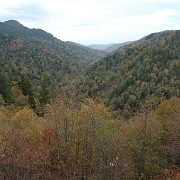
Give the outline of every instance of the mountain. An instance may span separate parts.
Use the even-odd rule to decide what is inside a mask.
[[[54,38],[52,34],[48,33],[43,30],[39,29],[30,29],[26,27],[17,21],[13,20],[7,20],[9,21],[1,22],[0,23],[0,32],[3,34],[10,35],[8,36],[13,36],[17,38],[25,38],[29,39],[34,38],[38,38],[44,40],[53,40]]]
[[[75,43],[62,41],[56,38],[51,34],[44,31],[40,29],[30,29],[26,27],[18,22],[14,20],[8,20],[10,21],[0,22],[0,67],[10,75],[18,79],[19,73],[27,75],[30,79],[38,81],[45,76],[51,79],[55,83],[70,80],[80,74],[91,64],[92,64],[105,55],[105,52],[91,49],[81,45]]]
[[[0,179],[72,179],[76,180],[105,179],[115,180],[120,179],[180,179],[180,117],[180,98],[171,96],[180,96],[180,31],[166,31],[158,33],[153,33],[133,43],[126,45],[98,60],[105,52],[90,50],[82,45],[71,42],[64,42],[55,38],[50,34],[42,30],[30,29],[25,27],[16,21],[0,22],[0,153]],[[103,105],[97,102],[103,102],[108,108]],[[52,82],[54,87],[49,88]]]
[[[5,72],[13,79],[17,81],[23,76],[27,76],[37,87],[45,78],[49,84],[58,85],[77,92],[80,98],[90,97],[104,103],[113,110],[120,112],[126,116],[133,112],[139,111],[142,103],[149,98],[159,102],[163,99],[168,99],[173,96],[179,96],[180,62],[180,31],[165,31],[148,35],[137,41],[125,43],[117,50],[105,56],[105,52],[91,49],[85,46],[69,41],[65,42],[53,37],[53,35],[40,29],[29,29],[16,21],[10,20],[0,24],[0,68]]]
[[[109,47],[113,45],[114,44],[93,44],[88,46],[86,46],[92,49],[103,50],[104,50]]]
[[[132,43],[132,41],[128,41],[130,42],[118,43],[114,44],[116,43],[113,44],[93,44],[88,46],[88,47],[93,49],[96,50],[94,49],[98,50],[102,50],[107,52],[111,52],[116,50],[121,47],[128,44]]]
[[[167,31],[151,34],[131,44],[123,46],[113,53],[108,55],[90,67],[85,77],[81,80],[77,86],[77,92],[81,98],[84,97],[90,97],[95,99],[99,102],[103,102],[112,109],[119,112],[127,116],[132,112],[136,112],[140,110],[141,105],[145,100],[152,99],[157,102],[159,102],[163,99],[168,99],[173,96],[180,96],[180,30],[175,31]]]
[[[104,49],[104,51],[108,52],[112,52],[123,46],[133,43],[134,42],[131,41],[127,42],[115,44],[112,44],[112,45]]]

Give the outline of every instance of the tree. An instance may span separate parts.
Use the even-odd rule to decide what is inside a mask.
[[[19,83],[20,86],[22,91],[25,96],[28,96],[28,100],[31,107],[34,109],[36,108],[36,103],[34,97],[32,88],[32,84],[30,83],[29,79],[25,77],[22,75],[21,76],[21,81]]]
[[[3,98],[5,101],[5,102],[9,104],[12,103],[11,87],[11,82],[9,78],[6,74],[1,71],[0,72],[0,94],[2,94]]]
[[[39,100],[41,104],[46,104],[48,102],[49,98],[48,94],[49,96],[49,90],[50,82],[49,81],[44,79],[42,85],[41,84],[41,89],[39,93]]]
[[[169,165],[179,165],[179,161],[180,153],[179,149],[180,147],[180,125],[179,127],[180,121],[179,122],[180,115],[179,111],[180,107],[180,99],[176,97],[173,97],[169,100],[167,100],[161,103],[158,107],[156,111],[157,120],[159,121],[162,127],[162,143],[165,147],[166,151],[166,157]]]
[[[19,83],[20,86],[24,95],[27,96],[28,95],[29,96],[33,96],[32,85],[27,77],[26,77],[22,75],[21,76],[21,81]]]

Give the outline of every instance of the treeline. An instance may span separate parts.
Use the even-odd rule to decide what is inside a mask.
[[[90,97],[95,99],[99,102],[103,102],[104,103],[118,114],[122,114],[126,118],[139,111],[142,103],[148,99],[154,99],[154,102],[161,103],[164,99],[168,99],[173,96],[180,96],[179,86],[180,84],[180,76],[179,72],[180,66],[180,48],[179,44],[180,40],[180,31],[164,31],[166,32],[154,33],[144,38],[129,45],[124,46],[117,51],[107,56],[89,68],[89,70],[86,74],[85,78],[80,79],[76,85],[77,89],[77,93],[81,98],[86,97]]]
[[[45,117],[38,117],[33,110],[25,106],[7,106],[1,107],[0,116],[0,173],[0,179],[90,179],[115,179],[179,179],[180,175],[179,171],[180,147],[180,116],[179,112],[180,102],[179,98],[174,97],[161,103],[155,110],[149,110],[153,103],[148,101],[141,108],[141,113],[128,121],[117,120],[112,118],[111,114],[102,104],[98,104],[88,98],[83,104],[63,96],[54,99],[44,107],[46,112]]]

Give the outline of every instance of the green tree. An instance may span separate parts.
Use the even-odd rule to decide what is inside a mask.
[[[28,96],[28,100],[30,105],[34,110],[36,106],[36,103],[34,97],[32,88],[32,84],[30,83],[29,79],[23,76],[21,76],[21,80],[19,84],[24,95],[27,96]]]
[[[12,103],[11,87],[11,83],[10,79],[5,73],[1,72],[0,73],[0,94],[2,94],[3,98],[5,101],[5,102],[9,104]]]
[[[48,94],[49,96],[49,84],[50,84],[48,80],[44,80],[41,86],[41,89],[39,95],[39,100],[41,104],[46,104],[49,98]]]

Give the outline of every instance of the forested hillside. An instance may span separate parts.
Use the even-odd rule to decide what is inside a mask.
[[[28,96],[28,102],[33,109],[38,113],[42,114],[41,105],[46,102],[50,93],[53,97],[55,92],[53,89],[57,86],[63,87],[70,82],[75,78],[81,76],[86,69],[92,64],[105,54],[103,51],[93,50],[81,45],[71,42],[65,42],[58,39],[54,37],[50,34],[40,29],[30,29],[24,26],[18,22],[13,20],[8,20],[10,21],[0,22],[0,82],[1,80],[0,88],[0,92],[2,100],[6,104],[16,103],[16,98],[23,100],[22,94],[16,97],[12,97],[11,88],[16,84],[22,89],[23,95]]]
[[[121,47],[131,43],[133,42],[131,41],[127,42],[120,43],[108,44],[93,44],[86,47],[88,47],[92,49],[102,50],[108,52],[112,52],[116,50]]]
[[[98,104],[91,100],[87,100],[83,103],[79,103],[76,99],[70,99],[61,95],[52,100],[44,107],[46,111],[44,117],[38,117],[28,105],[22,102],[22,98],[26,102],[25,96],[23,96],[21,91],[15,88],[14,95],[18,92],[21,96],[21,101],[17,101],[15,106],[0,106],[0,179],[35,179],[74,179],[78,180],[83,179],[91,180],[116,179],[173,179],[178,180],[180,177],[179,169],[180,147],[180,126],[179,115],[180,99],[174,97],[162,103],[155,109],[151,111],[146,108],[151,106],[151,102],[146,102],[146,106],[142,109],[142,113],[125,122],[118,119],[112,118],[111,114],[102,104]]]
[[[11,76],[16,79],[20,73],[28,76],[32,80],[36,80],[38,81],[42,79],[42,77],[50,78],[53,83],[59,83],[70,80],[79,74],[81,74],[87,66],[98,60],[98,59],[104,55],[104,52],[90,49],[84,46],[75,43],[65,42],[55,38],[50,34],[40,29],[30,29],[24,26],[18,22],[13,20],[0,23],[0,67]]]
[[[134,42],[130,41],[128,42],[121,43],[115,44],[113,44],[105,49],[103,49],[107,52],[111,52],[115,51],[119,48],[126,45],[133,43]]]
[[[129,45],[124,46],[117,51],[105,57],[101,60],[90,67],[86,75],[77,86],[77,90],[80,97],[90,97],[95,99],[99,102],[103,102],[108,106],[127,117],[133,112],[137,112],[144,100],[153,99],[158,104],[161,100],[168,99],[173,96],[179,97],[180,93],[180,31],[165,31],[163,32],[151,34]]]
[[[27,28],[15,21],[8,21],[0,24],[0,179],[28,179],[97,180],[111,180],[138,179],[144,180],[169,179],[180,180],[180,174],[180,65],[180,31],[168,31],[151,34],[131,44],[125,46],[99,60],[105,52],[91,50],[81,45],[71,42],[64,42],[55,38],[50,34],[42,30]]]

